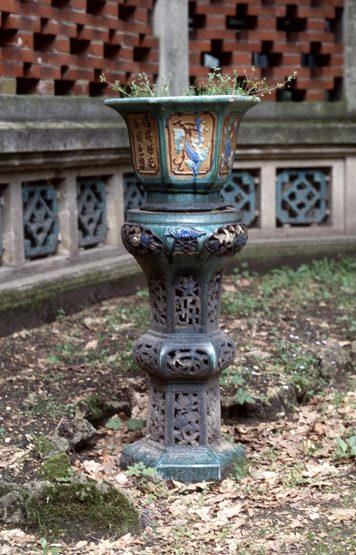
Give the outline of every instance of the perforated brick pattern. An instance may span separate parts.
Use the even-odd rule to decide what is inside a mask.
[[[154,38],[150,21],[154,0],[0,0],[0,92],[23,94],[37,93],[62,95],[67,94],[80,94],[94,96],[102,94],[104,87],[100,82],[99,75],[104,72],[109,80],[119,79],[122,84],[126,84],[140,72],[146,72],[151,79],[158,75],[158,40]],[[107,87],[104,94],[112,94],[111,88]]]
[[[104,72],[109,81],[119,80],[124,86],[143,71],[153,80],[158,75],[158,39],[154,37],[151,21],[155,0],[0,0],[0,92],[24,94],[82,94],[91,96],[117,94],[100,82],[100,74]],[[282,81],[296,69],[299,74],[291,89],[274,92],[269,99],[286,100],[338,100],[342,93],[343,65],[342,23],[344,0],[222,0],[191,0],[189,4],[190,48],[190,81],[205,79],[211,66],[220,66],[225,72],[256,66],[256,76],[266,77],[271,82]]]
[[[190,26],[190,71],[192,80],[204,81],[210,67],[217,66],[227,73],[237,68],[239,74],[243,75],[243,68],[256,67],[256,77],[266,77],[269,83],[281,82],[296,69],[299,75],[290,90],[274,92],[270,97],[279,100],[313,100],[318,101],[339,99],[342,91],[343,64],[342,23],[344,0],[241,0],[191,0],[189,4]]]

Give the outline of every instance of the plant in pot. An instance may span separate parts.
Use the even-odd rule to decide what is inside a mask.
[[[177,97],[169,96],[169,87],[165,87],[160,97],[156,86],[151,87],[147,77],[141,75],[138,82],[133,82],[129,90],[121,88],[118,82],[112,86],[124,96],[105,100],[105,104],[120,113],[128,127],[134,172],[147,191],[146,203],[139,209],[131,210],[122,229],[122,241],[127,250],[136,258],[147,278],[150,297],[150,329],[135,343],[133,356],[138,366],[150,375],[150,390],[146,437],[122,450],[121,466],[125,468],[138,462],[154,468],[165,479],[174,479],[182,482],[219,481],[229,474],[244,455],[243,449],[224,440],[221,436],[219,374],[235,360],[235,343],[218,328],[221,287],[224,271],[233,257],[247,242],[247,228],[241,220],[239,211],[224,204],[220,197],[220,190],[229,178],[232,168],[239,126],[245,112],[260,102],[258,97],[271,91],[264,81],[251,80],[246,74],[241,83],[237,76],[224,76],[216,68],[209,76],[205,88]],[[287,79],[287,84],[294,78],[294,74]]]

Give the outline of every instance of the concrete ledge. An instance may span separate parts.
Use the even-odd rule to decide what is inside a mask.
[[[5,282],[0,285],[0,336],[8,335],[24,327],[36,327],[42,323],[49,322],[56,318],[59,309],[63,309],[66,313],[73,313],[86,306],[106,299],[135,293],[138,286],[145,286],[145,279],[142,272],[132,256],[122,253],[110,258],[90,261],[73,266],[46,271]],[[338,237],[311,239],[304,238],[299,241],[292,239],[252,240],[243,251],[236,256],[229,269],[229,272],[247,262],[250,271],[265,272],[272,268],[287,265],[295,267],[304,262],[308,262],[314,259],[334,258],[341,254],[356,255],[356,236],[354,237]]]
[[[130,255],[123,253],[111,259],[88,262],[78,265],[35,274],[9,281],[0,285],[0,336],[8,335],[21,328],[35,327],[43,323],[53,321],[61,308],[67,313],[74,313],[86,306],[105,299],[134,293],[137,287],[145,284],[144,277],[137,264]]]
[[[303,263],[310,262],[315,259],[331,258],[335,258],[341,255],[356,255],[356,236],[336,236],[334,237],[306,238],[294,239],[255,239],[250,241],[242,252],[237,255],[229,269],[238,267],[243,263],[248,263],[248,270],[257,271],[262,273],[276,267],[281,267],[287,265],[291,267],[296,267]]]
[[[48,97],[0,95],[0,150],[1,154],[22,153],[66,152],[76,150],[117,149],[121,150],[129,147],[127,130],[122,118],[104,105],[104,98],[94,99],[82,97]],[[248,146],[259,145],[309,145],[314,144],[327,145],[354,144],[356,133],[356,115],[349,112],[345,102],[325,103],[312,102],[290,103],[278,103],[265,101],[245,115],[239,136],[239,144]]]

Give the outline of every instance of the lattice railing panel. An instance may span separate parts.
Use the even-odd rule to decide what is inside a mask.
[[[328,205],[328,190],[330,178],[329,177],[330,169],[290,169],[282,170],[278,173],[276,187],[276,204],[277,222],[281,225],[302,225],[321,224],[326,222],[329,214]]]
[[[94,246],[104,241],[107,233],[106,202],[106,187],[104,182],[99,178],[79,178],[77,184],[78,223],[79,237],[79,246],[82,247]]]
[[[24,242],[25,258],[32,258],[54,254],[56,250],[58,242],[58,217],[57,196],[56,191],[53,185],[50,181],[40,181],[36,182],[24,183],[22,191],[23,210]]]
[[[232,73],[235,68],[243,76],[243,68],[249,69],[253,64],[256,68],[256,75],[267,78],[268,82],[282,81],[296,69],[299,77],[294,81],[291,89],[274,93],[268,98],[280,100],[338,100],[341,95],[343,72],[343,51],[342,36],[344,0],[330,0],[326,2],[311,0],[305,0],[301,3],[296,0],[246,0],[242,2],[235,0],[228,0],[221,2],[214,0],[189,0],[190,28],[190,70],[191,80],[205,80],[210,67],[221,67],[223,71]]]
[[[124,174],[124,200],[125,218],[126,218],[128,210],[140,208],[144,202],[146,198],[146,191],[137,179],[134,174]]]
[[[224,202],[228,205],[237,208],[241,213],[243,222],[249,226],[255,224],[258,214],[256,207],[257,197],[257,188],[259,184],[259,173],[254,170],[250,170],[238,171],[236,170],[232,172],[228,181],[224,186],[221,192],[221,196]]]

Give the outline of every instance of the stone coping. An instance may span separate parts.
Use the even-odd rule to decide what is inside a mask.
[[[92,98],[80,96],[51,96],[29,95],[0,95],[0,121],[9,123],[36,121],[43,122],[56,121],[81,122],[114,121],[118,118],[109,108],[104,105],[104,100],[108,97]],[[339,121],[343,119],[348,120],[353,119],[356,123],[356,113],[349,111],[345,101],[327,102],[272,102],[264,100],[244,117],[248,120],[306,120],[334,120]]]
[[[123,120],[104,105],[104,98],[94,99],[83,97],[50,97],[2,95],[0,99],[0,152],[4,154],[50,152],[56,151],[60,153],[77,150],[88,151],[112,149],[128,149],[129,145],[127,132]],[[290,103],[276,103],[266,101],[257,106],[244,117],[239,136],[239,146],[272,145],[309,145],[313,144],[326,145],[355,144],[356,130],[356,114],[349,114],[345,102],[325,103],[312,102]]]

